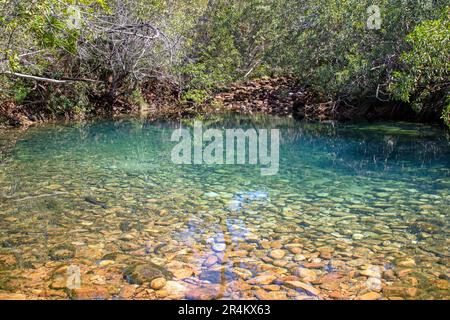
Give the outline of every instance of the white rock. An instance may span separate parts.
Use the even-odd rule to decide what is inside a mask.
[[[226,244],[224,243],[214,243],[212,246],[212,250],[216,252],[221,252],[225,251],[226,247]]]
[[[380,279],[379,278],[371,277],[367,279],[366,284],[367,288],[372,291],[377,291],[377,292],[381,291],[382,287],[382,283]]]
[[[294,257],[294,261],[299,262],[297,261],[302,261],[306,260],[306,257],[304,255],[300,254],[296,254]]]
[[[185,294],[188,290],[189,289],[182,284],[174,281],[167,281],[165,285],[163,290],[164,290],[168,293],[170,298],[175,299],[180,299],[184,298]]]
[[[240,202],[236,200],[233,200],[229,201],[227,206],[230,211],[237,211],[239,210],[241,206],[241,202]]]
[[[217,197],[220,195],[217,193],[213,192],[210,192],[203,194],[207,197],[212,197],[210,198]]]
[[[355,240],[362,240],[365,236],[362,234],[361,234],[356,233],[352,235],[352,239]]]

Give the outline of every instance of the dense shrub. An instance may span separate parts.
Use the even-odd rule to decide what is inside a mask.
[[[435,20],[428,20],[421,23],[406,37],[406,41],[411,47],[401,55],[401,61],[403,64],[400,69],[393,74],[394,80],[391,87],[394,97],[403,101],[411,103],[416,110],[420,111],[427,103],[442,107],[447,103],[443,116],[448,121],[449,103],[450,55],[450,22],[446,14],[442,18]]]
[[[213,91],[230,83],[264,75],[292,74],[311,88],[318,98],[323,100],[348,101],[371,99],[383,101],[400,101],[412,104],[418,112],[430,105],[447,120],[450,108],[448,95],[449,3],[443,0],[244,0],[46,0],[39,1],[0,0],[0,72],[6,74],[0,78],[0,100],[14,100],[18,105],[34,99],[45,99],[48,110],[57,114],[68,112],[72,106],[81,112],[90,112],[87,100],[104,101],[110,106],[118,99],[133,99],[140,86],[151,79],[158,78],[170,79],[181,87],[183,100],[199,104],[207,100]],[[83,84],[70,83],[71,89],[63,89],[51,82],[41,85],[39,80],[20,77],[24,74],[38,76],[52,80],[83,79]],[[74,88],[80,91],[81,102],[77,102]]]

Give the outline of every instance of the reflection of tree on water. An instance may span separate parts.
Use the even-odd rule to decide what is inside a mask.
[[[244,217],[249,206],[254,204],[263,205],[269,201],[269,196],[266,191],[254,191],[240,192],[236,193],[226,206],[219,217],[217,223],[205,225],[202,216],[192,215],[187,224],[187,228],[175,235],[176,239],[191,247],[202,271],[199,278],[201,284],[219,284],[220,288],[215,297],[223,297],[228,283],[238,277],[232,273],[233,262],[229,261],[229,257],[234,248],[238,248],[239,244],[247,241],[247,236],[250,232],[246,224]],[[194,245],[199,241],[205,240],[207,244],[207,249],[202,252],[197,251]],[[203,263],[213,256],[217,257],[217,262],[209,266]],[[217,265],[220,265],[219,271],[215,272],[217,269]],[[213,273],[208,274],[207,271],[213,271]],[[257,220],[263,217],[256,216]],[[220,280],[218,275],[220,271]]]

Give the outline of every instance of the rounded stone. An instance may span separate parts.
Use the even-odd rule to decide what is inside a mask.
[[[161,277],[154,279],[150,282],[150,287],[155,290],[157,290],[161,289],[165,286],[167,282],[165,278]]]
[[[189,267],[184,267],[176,270],[172,270],[172,272],[175,278],[180,279],[190,278],[189,277],[195,272]]]
[[[363,236],[365,235],[356,233],[352,235],[352,239],[355,240],[361,240],[365,237]]]
[[[157,278],[168,278],[173,276],[171,273],[162,267],[150,262],[144,264],[139,264],[128,268],[124,271],[124,275],[127,280],[130,284],[136,284],[141,285],[146,282],[150,282]]]
[[[296,261],[297,262],[306,260],[306,257],[304,255],[300,254],[296,254],[294,257],[294,261]]]
[[[270,252],[269,256],[274,259],[282,259],[286,254],[287,253],[283,250],[279,249],[275,249]]]
[[[381,294],[374,292],[369,292],[363,295],[358,297],[357,299],[360,300],[377,300],[381,298]]]
[[[300,278],[305,281],[310,282],[317,280],[317,275],[316,271],[309,269],[299,267],[301,268],[296,268],[294,271],[294,275],[298,276]]]
[[[379,267],[377,266],[371,266],[366,269],[361,271],[360,272],[361,275],[366,276],[370,278],[381,278],[381,271]]]
[[[416,265],[416,263],[414,259],[409,258],[409,259],[404,260],[397,263],[399,264],[396,265],[403,267],[415,267]]]
[[[381,291],[382,287],[382,283],[380,279],[378,278],[371,277],[367,279],[366,284],[367,288],[371,291],[373,291],[377,292]]]
[[[225,251],[226,247],[226,244],[224,243],[214,243],[212,246],[212,250],[216,252],[221,252]]]
[[[203,263],[203,266],[208,267],[210,267],[214,265],[219,262],[219,260],[217,256],[213,255],[209,256]]]
[[[75,255],[76,250],[74,246],[70,244],[62,244],[54,247],[50,250],[49,255],[51,259],[56,261],[63,260],[67,260],[73,258]]]

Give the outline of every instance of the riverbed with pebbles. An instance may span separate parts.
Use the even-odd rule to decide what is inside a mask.
[[[174,165],[169,158],[174,144],[169,140],[178,123],[148,123],[138,120],[32,127],[25,131],[6,130],[0,133],[0,299],[288,299],[307,300],[342,299],[450,299],[449,276],[450,143],[443,130],[431,126],[408,124],[316,124],[300,123],[290,119],[262,118],[237,118],[211,121],[210,126],[217,128],[277,128],[281,130],[280,168],[277,175],[261,177],[259,165]]]

